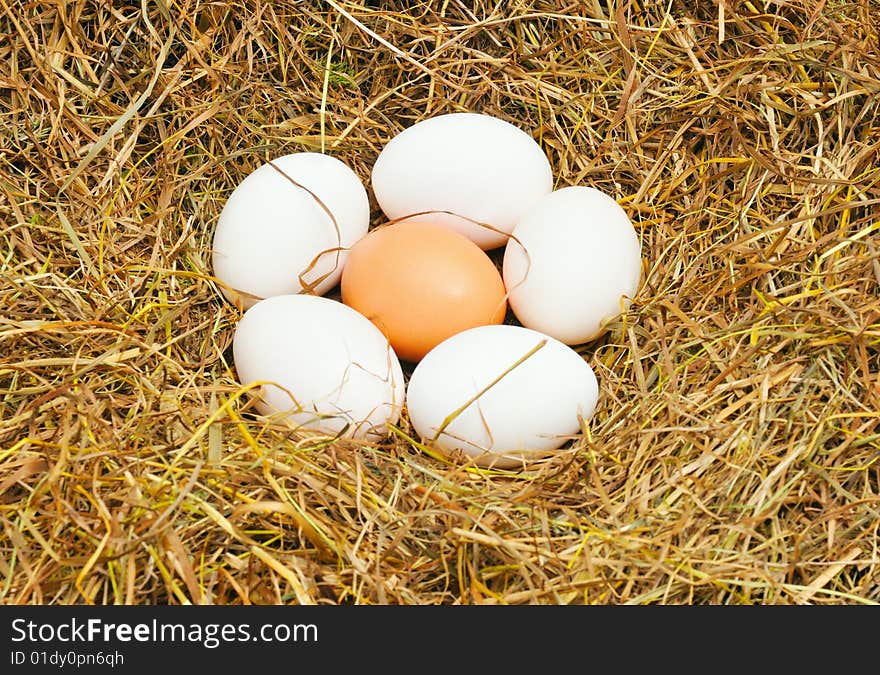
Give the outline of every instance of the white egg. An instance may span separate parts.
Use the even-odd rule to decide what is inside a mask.
[[[448,338],[433,349],[418,363],[407,386],[406,405],[410,421],[424,442],[448,454],[464,453],[483,466],[509,467],[546,455],[557,449],[581,430],[581,422],[591,419],[597,403],[598,387],[594,371],[581,355],[557,340],[536,331],[513,325],[492,325],[470,329]]]
[[[386,423],[396,424],[404,401],[404,379],[398,358],[382,333],[364,316],[340,302],[319,296],[300,294],[275,296],[256,303],[245,312],[236,327],[233,340],[233,359],[242,386],[254,385],[259,413],[275,416],[301,429],[376,441],[387,434]]]
[[[385,215],[392,220],[431,211],[418,220],[442,224],[465,234],[485,250],[502,246],[523,213],[552,189],[553,181],[550,163],[538,143],[525,131],[499,118],[478,113],[452,113],[426,119],[407,128],[390,140],[377,157],[372,171],[371,182],[378,203]],[[473,222],[488,224],[493,230]]]
[[[339,282],[349,247],[365,235],[369,227],[370,209],[366,188],[351,168],[336,158],[318,153],[303,152],[284,155],[261,166],[246,176],[229,197],[219,217],[213,240],[213,269],[223,295],[236,306],[246,309],[261,299],[283,294],[298,293],[309,287],[313,293],[324,294]]]
[[[619,316],[638,291],[641,275],[641,247],[635,228],[624,210],[611,196],[591,187],[573,186],[557,190],[547,195],[526,214],[514,230],[505,250],[503,261],[503,278],[509,294],[509,306],[522,325],[550,335],[569,345],[579,344],[595,338],[605,331],[607,322]]]

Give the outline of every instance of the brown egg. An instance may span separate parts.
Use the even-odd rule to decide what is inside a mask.
[[[407,221],[375,228],[350,249],[341,280],[342,301],[366,316],[385,334],[399,358],[417,362],[432,348],[447,338],[469,328],[503,322],[507,307],[505,287],[500,274],[493,262],[479,246],[462,234],[441,225]]]

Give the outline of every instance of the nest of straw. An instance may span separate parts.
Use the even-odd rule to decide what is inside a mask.
[[[40,3],[0,1],[0,585],[4,604],[880,604],[880,320],[877,216],[880,210],[880,7],[874,0],[534,2],[271,2]],[[601,399],[585,433],[551,459],[520,471],[492,471],[445,460],[416,443],[405,414],[385,442],[373,445],[302,436],[255,416],[237,380],[229,346],[239,312],[223,301],[211,276],[209,245],[224,199],[251,169],[282,153],[324,151],[348,163],[368,185],[371,163],[391,136],[420,119],[456,110],[495,114],[532,134],[550,158],[559,185],[591,185],[612,194],[629,213],[642,239],[645,268],[640,296],[601,339],[578,348],[597,372]]]

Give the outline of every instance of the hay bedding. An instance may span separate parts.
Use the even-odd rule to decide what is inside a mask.
[[[880,6],[874,0],[746,2],[271,2],[20,2],[0,0],[0,525],[0,602],[7,604],[351,603],[880,604],[880,393],[877,214],[880,210]],[[631,215],[643,240],[645,275],[639,299],[604,338],[579,348],[598,372],[601,402],[584,435],[551,461],[509,474],[448,463],[414,444],[405,416],[386,442],[372,447],[298,436],[256,418],[236,381],[229,347],[238,313],[221,299],[208,268],[212,228],[226,197],[247,172],[274,155],[301,150],[325,151],[349,164],[365,180],[381,147],[395,132],[429,115],[466,110],[495,114],[532,133],[548,154],[560,185],[588,184],[613,194]]]

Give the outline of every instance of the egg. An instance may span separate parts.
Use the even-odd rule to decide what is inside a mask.
[[[368,318],[386,335],[398,356],[403,360],[417,361],[444,339],[469,328],[503,322],[507,308],[505,287],[497,267],[485,252],[464,235],[441,225],[418,221],[405,221],[376,228],[351,248],[341,280],[342,301]]]
[[[213,270],[222,294],[235,306],[246,309],[262,298],[307,291],[321,295],[338,284],[349,247],[367,233],[370,217],[369,199],[364,185],[352,169],[340,160],[320,153],[303,152],[284,155],[262,165],[246,176],[232,192],[223,207],[213,237]]]
[[[570,347],[549,336],[520,326],[505,324],[469,329],[447,339],[430,351],[415,367],[407,386],[406,407],[410,422],[424,442],[450,456],[460,454],[474,459],[478,465],[508,468],[551,454],[581,430],[581,424],[592,417],[598,400],[598,385],[594,372],[585,359]]]
[[[409,217],[446,226],[467,236],[485,250],[502,246],[524,212],[552,189],[553,181],[550,163],[540,146],[529,134],[512,124],[494,116],[476,113],[451,113],[422,120],[400,132],[383,147],[374,164],[371,175],[371,183],[377,202],[390,221]]]
[[[400,362],[387,340],[371,322],[350,307],[326,297],[303,294],[274,296],[257,302],[244,312],[234,331],[233,354],[235,368],[242,386],[254,386],[257,410],[302,430],[374,441],[387,435],[387,424],[396,424],[404,402],[405,384]]]
[[[523,218],[514,229],[504,252],[502,267],[510,307],[521,324],[549,335],[569,345],[587,342],[601,335],[607,329],[607,323],[620,315],[637,293],[641,276],[641,250],[639,238],[631,221],[621,206],[609,195],[592,187],[572,186],[556,190],[542,198]]]

